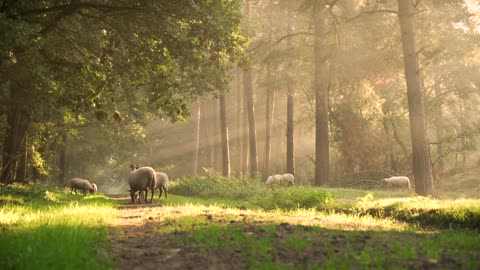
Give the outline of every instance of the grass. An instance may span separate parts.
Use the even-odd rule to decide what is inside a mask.
[[[285,187],[267,188],[258,179],[234,178],[227,179],[211,172],[207,176],[183,179],[172,183],[168,198],[155,199],[159,204],[143,209],[137,206],[127,207],[121,211],[139,210],[129,222],[138,226],[148,224],[153,230],[147,237],[160,236],[160,249],[169,254],[183,254],[179,251],[196,252],[192,258],[215,258],[214,262],[233,264],[238,269],[480,269],[480,200],[458,196],[453,199],[422,197],[403,191],[362,190],[307,187]],[[65,190],[37,184],[0,186],[0,269],[109,269],[116,265],[109,252],[108,226],[118,226],[116,204],[104,195],[73,195]]]
[[[32,185],[13,185],[0,187],[0,200],[1,204],[0,213],[0,269],[108,269],[112,264],[111,258],[108,257],[108,231],[107,226],[115,220],[115,203],[102,195],[90,195],[86,196],[70,194],[65,190],[37,184]]]

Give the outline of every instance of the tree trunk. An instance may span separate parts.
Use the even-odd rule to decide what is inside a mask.
[[[399,12],[399,17],[404,58],[406,80],[409,111],[410,127],[412,146],[413,170],[415,186],[415,191],[420,195],[426,196],[433,194],[433,185],[428,145],[426,139],[426,131],[424,105],[424,96],[423,81],[420,72],[415,35],[415,30],[413,12],[413,4],[411,0],[398,0]]]
[[[287,173],[291,173],[291,174],[295,175],[295,165],[294,142],[294,88],[290,79],[287,83],[288,96],[287,99],[287,142],[286,161]],[[291,13],[289,9],[287,14],[288,20],[287,31],[287,35],[290,35],[292,32],[291,17]],[[292,51],[293,49],[291,38],[287,38],[287,51]],[[292,68],[291,60],[287,65],[286,69],[289,73]]]
[[[196,99],[196,111],[195,120],[196,118],[195,125],[195,148],[193,160],[193,171],[194,175],[197,175],[198,171],[200,141],[200,135],[201,115],[200,99],[198,96]]]
[[[66,131],[62,131],[62,141],[59,146],[59,155],[58,166],[60,171],[59,178],[59,185],[62,186],[66,186],[67,184],[65,177],[66,177],[66,151],[67,139],[67,135]]]
[[[255,176],[258,170],[257,144],[256,137],[255,114],[253,99],[253,93],[252,78],[251,69],[247,69],[249,70],[244,71],[244,83],[247,105],[248,118],[249,136],[249,156],[250,172],[251,176]]]
[[[19,165],[16,174],[16,181],[25,183],[28,182],[26,178],[27,171],[28,157],[28,133],[26,133],[24,139],[21,144],[21,153]]]
[[[242,114],[243,101],[241,87],[241,72],[238,68],[236,73],[237,103],[237,139],[238,147],[237,145],[238,153],[238,174],[240,175],[246,171],[243,171],[244,163],[243,165],[244,159],[244,147],[243,143],[245,134],[244,135],[243,128],[243,112]]]
[[[315,105],[316,111],[316,130],[315,163],[315,185],[319,186],[328,184],[329,178],[329,129],[328,124],[329,119],[328,110],[329,67],[328,62],[329,53],[328,50],[328,44],[326,39],[326,35],[328,24],[327,22],[325,9],[322,5],[318,5],[314,17],[314,88],[316,95]]]
[[[7,126],[3,148],[2,159],[2,166],[0,182],[7,184],[17,181],[17,172],[21,158],[26,150],[26,145],[25,141],[30,120],[27,113],[29,108],[30,96],[28,93],[32,86],[32,74],[30,69],[24,61],[22,52],[16,54],[17,58],[17,62],[9,75],[10,83],[10,88],[7,118]]]
[[[272,130],[273,117],[275,106],[275,91],[270,84],[271,84],[272,80],[272,67],[269,63],[267,66],[267,84],[266,109],[266,113],[265,118],[266,116],[265,145],[265,158],[264,179],[270,175],[271,155]]]
[[[222,170],[223,176],[229,177],[230,175],[230,162],[229,145],[229,141],[227,121],[226,102],[225,98],[225,94],[222,92],[219,97],[220,121],[221,136],[222,144]]]
[[[442,176],[445,170],[444,153],[444,145],[442,141],[444,135],[442,122],[444,121],[443,116],[442,104],[440,102],[438,113],[435,114],[434,119],[434,123],[437,143],[436,146],[436,150],[438,157],[434,171],[433,176],[434,176],[434,180],[438,182],[438,181]],[[441,95],[440,84],[438,76],[435,76],[435,80],[434,93],[437,98]]]
[[[243,129],[242,131],[243,135],[244,159],[243,165],[244,163],[243,172],[246,173],[249,171],[250,167],[250,144],[249,137],[250,131],[249,133],[248,118],[248,111],[247,109],[248,105],[246,96],[247,96],[246,92],[245,77],[244,75],[243,78],[244,84],[243,82],[244,90],[243,107],[244,111],[243,120]]]

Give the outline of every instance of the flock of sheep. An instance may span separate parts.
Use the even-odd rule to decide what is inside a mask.
[[[159,189],[159,199],[164,192],[167,199],[169,181],[168,175],[162,172],[157,172],[152,168],[147,166],[141,167],[135,164],[136,165],[130,165],[131,171],[128,177],[128,183],[130,187],[129,191],[130,193],[132,203],[138,200],[140,204],[142,199],[147,203],[148,194],[148,190],[151,190],[150,204],[153,200],[153,196],[156,189]],[[77,190],[81,191],[84,196],[87,192],[94,193],[97,191],[97,185],[85,179],[77,178],[72,178],[70,182],[71,193],[77,193]]]
[[[159,189],[159,199],[164,192],[167,199],[169,181],[168,175],[162,172],[157,172],[151,167],[148,166],[140,167],[136,165],[130,165],[131,171],[128,177],[129,190],[132,204],[133,204],[138,200],[139,204],[143,198],[144,202],[148,202],[148,190],[151,190],[151,197],[149,202],[152,203],[155,190]],[[90,183],[88,180],[79,178],[73,178],[70,182],[71,193],[75,192],[75,194],[79,189],[84,195],[88,192],[93,193],[97,192],[97,185],[94,183]],[[276,185],[285,185],[290,186],[294,184],[295,175],[288,173],[282,175],[278,174],[272,175],[267,178],[265,184],[270,187]],[[411,189],[410,181],[408,177],[404,176],[395,176],[383,179],[380,182],[385,184],[389,187]]]

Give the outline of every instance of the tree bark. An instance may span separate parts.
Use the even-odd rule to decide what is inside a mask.
[[[411,0],[398,0],[400,29],[401,29],[402,46],[403,50],[407,90],[412,147],[413,169],[415,187],[415,191],[420,195],[426,196],[433,194],[433,185],[429,150],[426,137],[426,130],[424,106],[424,95],[423,78],[421,77],[418,56],[418,51],[416,43],[413,10],[413,4]]]
[[[244,72],[244,83],[246,99],[247,103],[248,121],[249,133],[249,158],[250,172],[251,176],[255,176],[258,170],[257,142],[256,137],[255,112],[254,108],[252,78],[251,70],[250,68]]]
[[[272,85],[273,79],[272,65],[269,61],[266,65],[267,70],[266,79],[266,91],[265,118],[265,147],[264,152],[265,156],[264,160],[263,177],[266,179],[270,175],[271,157],[272,131],[273,118],[275,107],[275,90]],[[272,9],[270,9],[268,15],[269,24],[268,37],[268,41],[271,45],[272,39],[272,32],[273,24]],[[270,1],[271,3],[274,1]]]
[[[326,39],[326,35],[328,24],[327,22],[325,9],[322,5],[318,5],[314,17],[314,88],[316,95],[315,105],[316,113],[316,130],[315,163],[315,185],[318,186],[327,184],[329,180],[329,130],[328,99],[329,77],[329,68],[328,59],[329,55],[328,48],[328,44]]]
[[[59,185],[62,186],[66,186],[67,184],[65,177],[66,177],[66,151],[67,139],[67,135],[66,131],[62,131],[62,141],[59,146],[59,156],[58,165],[60,173],[59,176]]]
[[[243,145],[245,135],[243,129],[243,113],[242,109],[243,105],[243,101],[241,87],[241,72],[238,68],[236,74],[236,78],[237,86],[236,84],[237,92],[237,139],[238,147],[237,145],[238,151],[238,162],[239,160],[238,167],[238,174],[240,175],[246,171],[243,170],[244,166],[244,143]]]
[[[228,128],[227,121],[226,102],[225,98],[225,94],[222,92],[219,97],[220,121],[221,136],[222,144],[222,170],[223,176],[229,177],[230,175],[230,164],[229,143]]]
[[[9,75],[10,79],[10,88],[7,118],[7,126],[3,148],[2,159],[2,166],[0,182],[7,184],[17,181],[17,172],[21,158],[24,154],[26,146],[25,141],[30,120],[27,112],[29,108],[31,96],[27,93],[31,90],[32,84],[32,73],[30,69],[23,58],[23,52],[17,52],[17,62]]]
[[[287,142],[286,161],[287,173],[295,174],[295,165],[294,142],[294,94],[294,88],[290,79],[289,79],[287,83],[288,96],[287,99]],[[287,15],[288,19],[287,30],[287,35],[292,34],[291,13],[289,9]],[[291,38],[287,38],[287,51],[292,51],[293,49]],[[287,65],[286,69],[289,73],[292,68],[291,60]]]
[[[195,103],[196,103],[195,126],[195,148],[193,160],[193,171],[194,175],[197,175],[198,171],[199,156],[200,146],[200,135],[201,115],[200,99],[201,98],[197,97]]]
[[[266,108],[266,113],[265,118],[266,116],[265,137],[265,158],[264,179],[270,175],[271,155],[271,140],[272,138],[271,133],[272,127],[275,102],[275,92],[271,85],[272,79],[272,68],[271,64],[267,64],[267,85]]]

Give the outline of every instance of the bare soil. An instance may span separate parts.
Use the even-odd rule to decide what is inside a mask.
[[[232,264],[233,260],[223,254],[207,254],[199,252],[197,248],[186,246],[173,240],[179,235],[166,234],[155,232],[155,228],[162,225],[149,215],[157,211],[161,211],[162,205],[157,203],[147,204],[132,204],[129,197],[110,196],[114,199],[118,200],[121,204],[119,211],[121,216],[120,224],[111,230],[112,248],[112,254],[115,259],[118,269],[138,270],[149,269],[240,269]]]

